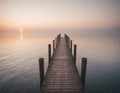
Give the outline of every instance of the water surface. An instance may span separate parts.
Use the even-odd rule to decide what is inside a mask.
[[[21,40],[23,41],[17,40],[6,40],[0,41],[0,93],[38,93],[40,92],[39,87],[39,74],[38,59],[41,57],[45,58],[45,71],[48,65],[47,62],[47,49],[48,43],[52,43],[52,38],[38,38],[40,39]],[[74,43],[78,44],[77,45],[77,66],[80,74],[81,68],[81,58],[83,57],[87,57],[88,59],[87,70],[85,90],[85,93],[119,93],[120,91],[119,87],[120,83],[120,73],[119,75],[120,69],[120,44],[117,42],[109,40],[97,39],[89,39],[77,38],[73,38]]]

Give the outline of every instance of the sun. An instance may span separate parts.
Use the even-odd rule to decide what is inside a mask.
[[[19,32],[23,33],[23,28],[21,28],[20,27]]]

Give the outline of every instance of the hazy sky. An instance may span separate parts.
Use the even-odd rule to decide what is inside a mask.
[[[71,29],[78,28],[90,28],[112,27],[116,27],[120,26],[120,0],[0,0],[0,28],[18,28],[22,27],[27,28],[38,28],[42,29],[47,28],[67,28]]]

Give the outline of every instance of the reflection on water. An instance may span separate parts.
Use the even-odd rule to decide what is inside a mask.
[[[21,40],[23,40],[23,32],[21,32],[20,37]]]
[[[42,39],[42,38],[38,40],[33,40],[13,41],[8,41],[0,42],[0,93],[39,93],[39,77],[38,62],[38,58],[43,57],[45,58],[45,70],[47,67],[47,45],[48,43],[52,43],[52,39]],[[119,93],[119,88],[118,84],[120,84],[120,79],[119,81],[120,76],[119,71],[120,61],[119,63],[120,57],[119,58],[120,53],[120,49],[119,44],[113,43],[109,43],[112,41],[106,42],[102,42],[102,40],[88,40],[82,39],[78,38],[80,39],[75,39],[75,40],[78,45],[77,65],[80,73],[80,69],[81,63],[80,64],[81,57],[87,57],[88,59],[88,64],[86,80],[86,93]]]
[[[120,77],[120,73],[119,75],[120,67],[119,69],[120,63],[120,44],[118,43],[113,42],[109,41],[105,41],[101,39],[102,40],[89,40],[85,39],[85,40],[80,39],[76,39],[76,43],[78,43],[78,62],[80,62],[81,58],[82,57],[87,57],[88,59],[86,82],[86,93],[119,93]],[[80,68],[81,64],[77,63],[80,72]]]
[[[48,40],[46,39],[39,39],[41,40],[19,41],[11,41],[7,42],[7,41],[3,43],[1,41],[0,46],[1,44],[0,51],[0,93],[36,93],[34,92],[38,93],[39,91],[39,79],[38,62],[38,58],[43,57],[47,60],[46,56],[47,50],[47,46]],[[46,65],[47,67],[47,63],[46,61]]]

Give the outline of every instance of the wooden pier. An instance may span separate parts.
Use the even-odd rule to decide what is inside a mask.
[[[48,63],[49,63],[45,76],[44,75],[44,59],[42,58],[39,59],[40,78],[40,93],[84,93],[85,76],[86,72],[87,59],[86,58],[82,58],[81,75],[81,77],[79,74],[76,65],[76,55],[77,45],[73,45],[71,44],[73,43],[67,35],[65,34],[64,38],[63,36],[62,38],[60,34],[53,40],[53,54],[51,54],[51,44],[48,45]],[[72,53],[72,49],[73,50],[73,56]],[[74,49],[71,48],[74,46]]]

